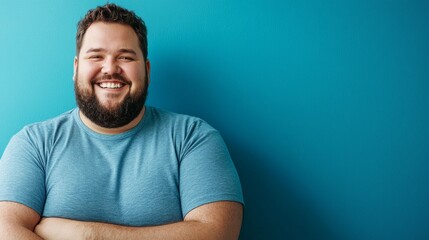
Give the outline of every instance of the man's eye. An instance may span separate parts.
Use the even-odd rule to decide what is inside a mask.
[[[120,56],[119,58],[120,60],[129,61],[133,61],[134,59],[134,58],[126,56]]]
[[[87,58],[95,60],[102,59],[102,56],[98,55],[92,55],[94,56],[90,56]]]

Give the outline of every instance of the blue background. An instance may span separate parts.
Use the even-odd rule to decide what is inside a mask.
[[[148,104],[201,117],[221,131],[227,143],[241,177],[246,203],[246,209],[241,239],[429,239],[429,26],[429,2],[416,0],[367,1],[265,0],[187,0],[181,1],[111,1],[131,9],[144,18],[149,30],[149,57],[153,63]],[[89,9],[106,1],[67,1],[63,0],[13,1],[0,0],[0,120],[0,154],[11,137],[26,124],[51,118],[75,106],[72,77],[76,23]]]

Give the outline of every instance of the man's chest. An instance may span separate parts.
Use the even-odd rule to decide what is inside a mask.
[[[88,221],[98,221],[133,226],[154,225],[182,220],[182,215],[180,203],[180,194],[178,186],[179,176],[177,160],[174,154],[160,149],[154,151],[145,149],[141,150],[129,150],[118,153],[104,149],[98,149],[75,151],[65,149],[53,153],[46,167],[46,201],[43,216],[53,216]]]

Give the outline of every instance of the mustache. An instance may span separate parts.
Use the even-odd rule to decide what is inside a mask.
[[[119,73],[115,73],[113,74],[109,74],[103,75],[99,77],[97,77],[91,80],[91,84],[95,84],[100,81],[105,80],[109,80],[113,79],[118,80],[123,83],[126,84],[131,84],[131,82],[120,74]]]

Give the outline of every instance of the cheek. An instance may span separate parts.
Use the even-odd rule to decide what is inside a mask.
[[[142,89],[145,83],[146,74],[144,69],[134,68],[123,68],[123,73],[127,79],[131,81],[133,86],[132,85],[132,89],[138,89],[138,90]]]
[[[97,75],[99,71],[99,67],[97,65],[93,64],[82,64],[78,66],[78,70],[77,75],[80,80],[84,83],[85,82],[89,83],[91,79],[95,78]]]

